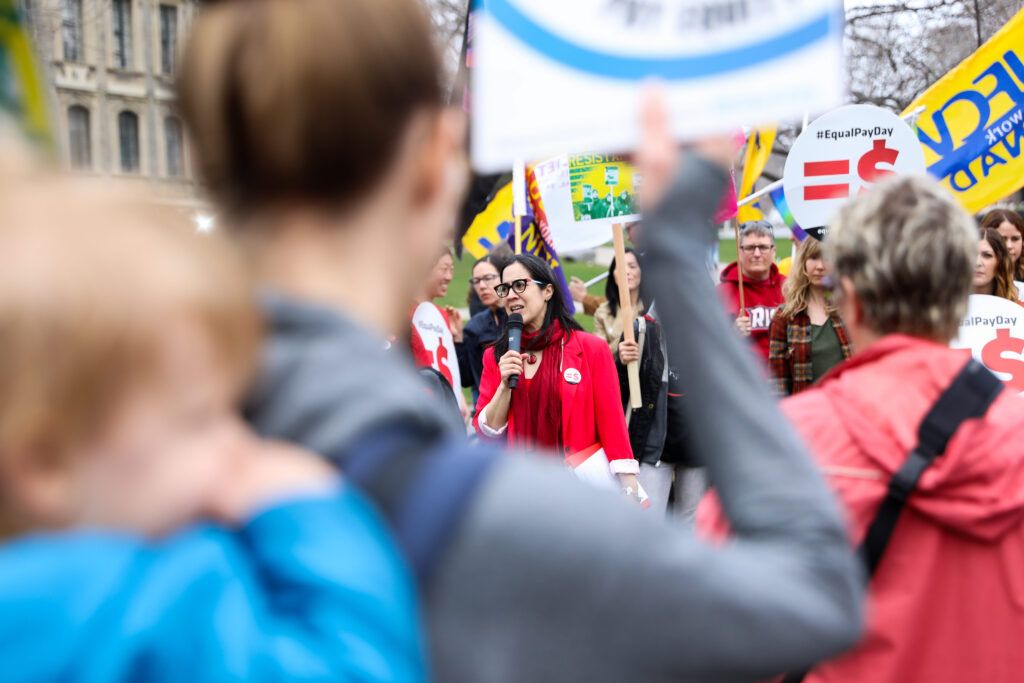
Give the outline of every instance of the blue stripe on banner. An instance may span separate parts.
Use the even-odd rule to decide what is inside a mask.
[[[485,0],[484,7],[496,21],[522,41],[549,58],[578,70],[604,77],[633,80],[654,76],[669,80],[684,80],[721,74],[787,55],[828,37],[841,18],[835,11],[828,11],[809,22],[763,42],[730,50],[696,56],[661,58],[629,57],[598,52],[570,42],[538,24],[513,5],[511,0]]]

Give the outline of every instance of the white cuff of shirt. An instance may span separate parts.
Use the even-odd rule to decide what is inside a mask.
[[[637,460],[633,458],[628,459],[619,459],[609,461],[609,466],[612,473],[617,474],[639,474],[639,464]]]
[[[497,429],[495,429],[489,426],[486,421],[486,407],[480,411],[478,422],[481,431],[486,437],[495,438],[505,435],[508,425],[507,419],[504,425]]]

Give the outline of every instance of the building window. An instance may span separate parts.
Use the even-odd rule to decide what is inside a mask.
[[[137,173],[139,169],[139,153],[138,120],[137,115],[131,112],[125,111],[118,114],[118,121],[120,148],[121,171],[125,173]]]
[[[114,58],[115,66],[122,69],[130,69],[132,60],[131,0],[113,0],[112,10],[113,28]]]
[[[159,5],[160,25],[161,55],[161,70],[163,74],[170,75],[174,73],[177,44],[177,7],[169,5]]]
[[[169,117],[164,120],[164,127],[166,147],[167,171],[168,176],[174,178],[182,178],[183,160],[182,131],[181,123],[173,117]]]
[[[91,152],[90,115],[88,109],[82,106],[76,105],[68,108],[68,125],[70,160],[72,168],[84,170],[91,169]]]
[[[62,0],[61,9],[61,23],[64,60],[75,62],[81,61],[82,55],[82,0]]]

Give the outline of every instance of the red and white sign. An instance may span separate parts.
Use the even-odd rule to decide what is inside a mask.
[[[951,342],[951,347],[965,350],[1007,384],[1009,388],[1017,392],[1024,392],[1024,307],[1003,298],[985,295],[970,295],[968,311],[960,326],[958,337]]]
[[[897,116],[887,110],[869,105],[850,105],[827,113],[810,124],[796,140],[786,160],[783,183],[786,200],[796,222],[809,231],[827,225],[835,211],[849,199],[870,189],[875,183],[897,175],[924,173],[926,169],[924,151],[913,130]]]

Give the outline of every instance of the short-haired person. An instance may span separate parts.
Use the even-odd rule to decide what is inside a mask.
[[[662,322],[680,360],[681,381],[700,397],[686,417],[701,428],[731,415],[730,429],[691,429],[694,452],[713,454],[707,467],[739,533],[726,549],[706,545],[625,501],[574,480],[557,458],[507,457],[464,443],[457,424],[424,397],[410,363],[381,349],[381,339],[407,321],[408,307],[436,259],[435,250],[453,226],[465,183],[462,111],[447,108],[429,18],[414,0],[219,0],[198,13],[183,57],[179,99],[206,187],[262,284],[270,334],[260,379],[248,398],[246,415],[261,432],[309,445],[367,491],[394,531],[422,589],[434,679],[448,683],[526,681],[749,680],[835,653],[855,640],[860,621],[860,587],[839,514],[794,431],[783,422],[720,312],[702,262],[713,235],[710,220],[727,183],[733,145],[710,140],[681,156],[670,137],[662,108],[651,105],[640,162],[645,181],[649,273],[659,298],[673,302]]]
[[[1002,391],[982,416],[963,421],[909,493],[893,477],[920,462],[919,449],[936,439],[933,425],[919,438],[921,423],[970,358],[948,346],[966,312],[977,256],[978,232],[973,221],[946,190],[929,178],[906,178],[890,181],[854,199],[837,213],[823,246],[837,285],[838,306],[856,353],[818,384],[782,402],[783,411],[802,434],[845,505],[853,544],[861,545],[891,486],[907,498],[869,584],[869,624],[858,647],[811,670],[805,683],[960,683],[964,681],[1019,682],[1024,660],[1019,638],[1024,629],[1024,445],[1018,437],[1024,429],[1024,402],[1011,391]]]
[[[767,363],[769,355],[769,332],[772,320],[777,310],[784,302],[782,286],[786,278],[778,270],[775,260],[775,248],[774,232],[770,222],[759,220],[742,223],[739,227],[738,260],[725,268],[721,274],[718,289],[724,298],[729,313],[735,317],[735,326],[741,335],[751,337],[758,355]],[[740,277],[742,273],[744,309],[740,311]]]
[[[462,331],[462,341],[456,339],[456,349],[459,355],[460,370],[463,380],[463,386],[471,386],[474,407],[479,395],[479,388],[483,370],[483,358],[486,348],[499,337],[507,316],[504,305],[504,300],[499,297],[493,288],[500,283],[500,268],[505,260],[489,254],[477,260],[472,269],[469,284],[485,308],[473,316],[465,325]]]
[[[1013,279],[1013,264],[1003,236],[993,228],[980,230],[973,279],[973,294],[985,294],[1007,299],[1014,302],[1020,302]]]
[[[824,284],[828,270],[823,257],[821,241],[808,236],[798,247],[793,264],[793,270],[782,287],[787,299],[774,316],[770,331],[769,367],[772,372],[772,387],[777,397],[798,393],[817,381],[830,369],[850,356],[852,349],[837,308],[827,297]]]
[[[381,519],[365,498],[313,453],[256,438],[237,415],[236,403],[255,369],[260,327],[250,285],[237,259],[210,235],[197,235],[189,220],[66,181],[12,179],[0,173],[0,483],[0,656],[5,681],[398,680],[412,682],[431,679],[425,669],[413,581]]]
[[[995,229],[1003,236],[1013,264],[1013,278],[1018,294],[1018,299],[1024,300],[1024,262],[1021,258],[1024,241],[1024,217],[1015,211],[1008,209],[994,209],[987,212],[980,222],[980,229]]]
[[[636,476],[638,465],[631,450],[618,390],[618,375],[606,341],[584,331],[566,309],[558,282],[550,268],[544,261],[531,254],[515,255],[503,266],[497,292],[505,301],[508,315],[520,314],[524,325],[520,352],[508,348],[508,321],[493,347],[485,351],[483,375],[474,423],[481,437],[501,440],[515,450],[557,453],[568,457],[599,443],[604,450],[611,471],[620,478],[624,490],[638,491]],[[518,387],[510,387],[511,377],[517,377]]]
[[[418,303],[414,306],[411,316],[412,330],[410,342],[414,360],[417,366],[431,368],[441,375],[450,387],[464,419],[468,418],[468,411],[462,391],[462,381],[459,355],[455,345],[462,340],[463,327],[460,313],[453,306],[440,307],[432,301],[445,296],[454,274],[454,263],[450,249],[443,247],[427,279]]]

